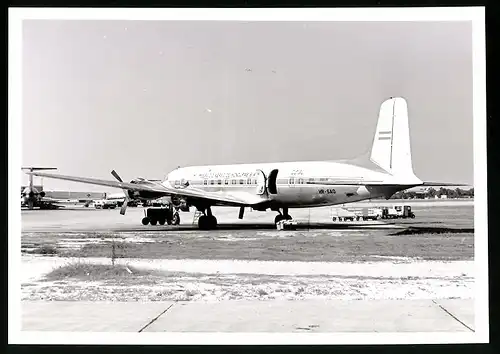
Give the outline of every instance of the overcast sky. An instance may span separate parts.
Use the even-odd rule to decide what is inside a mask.
[[[113,179],[109,172],[115,168],[125,181],[135,177],[162,178],[176,166],[303,160],[329,160],[355,157],[370,150],[380,105],[389,96],[404,96],[408,102],[414,171],[422,180],[473,183],[472,52],[471,23],[467,22],[371,22],[268,22],[78,21],[24,20],[23,37],[23,71],[22,164],[56,166],[61,174]],[[77,183],[43,179],[45,189],[107,190]]]

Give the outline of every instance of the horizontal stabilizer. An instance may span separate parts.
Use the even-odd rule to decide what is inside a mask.
[[[53,167],[21,167],[22,170],[36,171],[43,170],[57,170],[57,168]]]

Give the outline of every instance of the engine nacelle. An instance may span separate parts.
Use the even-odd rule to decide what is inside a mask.
[[[155,192],[141,191],[128,190],[127,193],[130,199],[139,200],[152,200],[157,199],[163,196],[164,195]]]

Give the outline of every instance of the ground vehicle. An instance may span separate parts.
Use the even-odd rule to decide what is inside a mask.
[[[404,206],[403,209],[403,213],[402,217],[405,218],[415,218],[415,215],[411,209],[411,206]]]
[[[172,206],[168,206],[166,207],[148,207],[144,212],[145,216],[142,220],[142,224],[145,225],[151,224],[153,226],[157,224],[163,225],[166,223],[169,225],[178,225],[180,222],[180,217],[178,211],[174,210]]]
[[[356,213],[353,211],[349,210],[345,208],[333,208],[332,211],[332,220],[335,221],[354,221],[357,217]]]
[[[114,209],[118,206],[117,205],[116,201],[104,199],[100,200],[98,200],[94,201],[94,207],[97,209]]]
[[[363,208],[361,214],[358,218],[357,220],[361,220],[359,219],[366,220],[376,220],[381,217],[382,217],[382,209],[380,208]]]
[[[131,200],[129,201],[128,201],[127,205],[130,207],[137,207],[139,203],[137,200]],[[118,208],[119,207],[121,207],[124,203],[124,201],[117,201]]]
[[[395,206],[391,208],[387,207],[382,208],[382,218],[384,219],[405,218],[415,218],[415,214],[411,211],[411,206],[405,205],[407,206]]]

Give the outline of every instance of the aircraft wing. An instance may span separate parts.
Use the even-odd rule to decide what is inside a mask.
[[[469,184],[459,183],[455,183],[437,182],[423,182],[422,186],[437,186],[441,187],[454,186],[469,186]]]
[[[144,180],[144,183],[131,183],[90,178],[61,175],[41,172],[30,172],[27,174],[42,177],[65,180],[89,184],[98,185],[141,192],[153,192],[157,198],[164,196],[176,196],[188,198],[207,200],[220,204],[241,206],[258,204],[267,200],[267,198],[245,192],[237,192],[229,193],[220,191],[212,192],[205,191],[191,187],[180,188],[176,188],[164,185],[160,183]]]
[[[30,172],[26,174],[37,176],[70,181],[89,184],[105,186],[115,188],[131,190],[137,191],[141,191],[156,192],[160,194],[164,193],[165,196],[167,196],[166,190],[162,185],[158,183],[146,184],[138,184],[123,182],[91,178],[70,176],[47,173],[37,172]]]

